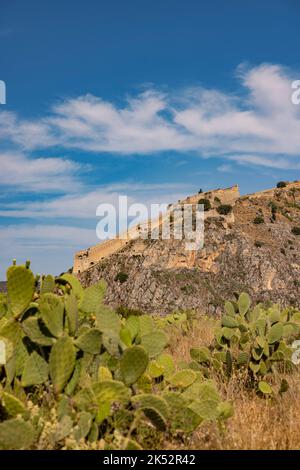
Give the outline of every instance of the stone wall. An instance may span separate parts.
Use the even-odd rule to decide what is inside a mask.
[[[147,229],[148,221],[135,227],[134,227],[123,236],[115,239],[105,241],[89,248],[76,253],[74,258],[73,273],[80,273],[90,268],[101,260],[115,253],[120,250],[131,240],[140,237],[142,232]],[[208,198],[213,205],[216,197],[221,203],[228,204],[232,204],[240,197],[238,185],[228,188],[215,190],[190,196],[182,200],[170,207],[170,210],[179,204],[196,204],[202,198]],[[159,226],[165,218],[170,216],[167,214],[162,218],[150,222],[152,230],[159,227]],[[207,216],[211,216],[218,215],[213,209],[205,214]]]

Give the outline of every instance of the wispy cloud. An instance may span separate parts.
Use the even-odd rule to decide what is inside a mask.
[[[233,156],[230,156],[229,159],[243,165],[248,165],[266,167],[283,170],[300,170],[300,161],[295,159],[291,160],[283,157],[279,157],[274,160],[274,159],[258,155],[237,155]]]
[[[128,98],[124,106],[119,106],[91,95],[66,100],[54,106],[50,114],[39,120],[25,121],[13,114],[5,112],[0,114],[0,138],[10,141],[27,149],[37,149],[59,146],[69,149],[76,149],[92,152],[110,152],[122,154],[147,154],[164,151],[193,152],[203,156],[220,156],[225,159],[234,156],[259,156],[271,167],[276,167],[277,158],[285,157],[286,167],[295,168],[295,161],[299,161],[300,149],[300,107],[291,103],[291,84],[295,77],[292,72],[278,65],[264,64],[253,68],[238,67],[238,78],[242,86],[242,92],[231,94],[197,87],[170,93],[150,89],[137,96]],[[257,160],[260,165],[262,160]]]
[[[74,194],[69,194],[53,198],[48,198],[44,201],[20,201],[13,203],[0,204],[0,217],[40,219],[84,219],[96,222],[96,209],[98,205],[107,203],[112,204],[117,210],[119,203],[119,195],[126,195],[128,198],[128,204],[139,203],[145,203],[148,207],[152,203],[171,203],[191,193],[193,188],[187,184],[167,184],[162,185],[154,184],[143,184],[138,182],[131,184],[128,183],[105,185],[93,191],[86,189],[82,194],[78,192]]]
[[[14,192],[38,192],[49,192],[53,191],[60,192],[74,192],[75,186],[78,191],[82,186],[79,177],[79,172],[87,169],[87,165],[82,165],[68,159],[51,157],[47,158],[30,158],[21,153],[5,152],[0,152],[0,184],[5,188],[13,188]]]

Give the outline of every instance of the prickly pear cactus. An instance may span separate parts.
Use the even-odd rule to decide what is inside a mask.
[[[45,329],[44,325],[39,318],[34,316],[26,319],[22,322],[22,328],[26,336],[34,343],[44,346],[49,346],[53,345],[55,341],[53,337],[47,332],[41,330]]]
[[[168,382],[172,385],[176,387],[182,388],[186,388],[193,384],[196,381],[197,377],[197,373],[194,371],[189,369],[185,369],[175,373],[175,374],[168,378]]]
[[[80,349],[85,352],[92,354],[96,354],[100,353],[101,343],[102,345],[102,336],[101,332],[97,329],[95,328],[91,328],[78,337],[75,341],[75,345]]]
[[[26,359],[22,375],[21,382],[23,387],[26,387],[45,383],[48,379],[49,373],[49,366],[45,359],[36,352],[35,351]]]
[[[7,269],[7,288],[8,296],[11,307],[12,312],[15,317],[17,317],[21,315],[29,305],[33,297],[34,292],[35,288],[35,279],[33,274],[30,269],[25,266],[14,266],[14,265]]]
[[[120,362],[120,367],[123,378],[126,385],[131,385],[137,382],[140,377],[145,371],[148,365],[149,359],[148,355],[146,351],[143,347],[139,346],[134,346],[125,350]]]
[[[279,365],[285,365],[290,369],[294,367],[291,361],[291,344],[293,339],[297,338],[300,333],[300,320],[292,310],[281,310],[277,305],[265,308],[260,304],[251,309],[251,300],[248,294],[243,293],[239,296],[237,304],[225,301],[225,314],[222,318],[216,330],[214,347],[211,353],[207,351],[207,357],[197,349],[191,349],[191,358],[202,366],[204,361],[208,371],[211,366],[219,371],[223,370],[229,377],[236,368],[247,368],[254,386],[263,393],[258,384],[263,381],[259,379],[274,372]],[[211,354],[211,360],[209,363],[209,354]]]
[[[56,343],[52,347],[49,359],[49,366],[50,376],[56,393],[60,393],[64,388],[68,381],[73,371],[75,364],[75,357],[76,355],[74,346],[72,340],[67,335],[58,339]]]
[[[40,448],[46,442],[53,448],[65,448],[69,445],[84,446],[104,440],[106,431],[115,436],[116,448],[131,449],[140,449],[139,426],[146,427],[151,432],[173,435],[192,432],[208,417],[216,416],[217,421],[229,417],[229,405],[220,401],[212,385],[208,397],[203,393],[204,370],[224,351],[213,352],[203,347],[190,351],[193,358],[191,364],[177,365],[170,354],[164,352],[169,340],[163,328],[182,326],[187,320],[188,314],[169,315],[165,321],[154,320],[150,315],[124,317],[103,304],[106,285],[104,281],[84,290],[74,275],[67,273],[55,278],[48,276],[34,277],[27,262],[26,266],[12,266],[8,271],[8,295],[0,295],[0,340],[5,348],[5,357],[0,364],[1,381],[0,388],[0,449],[19,449]],[[274,363],[278,357],[287,357],[287,351],[282,345],[275,350],[272,344],[266,339],[258,340],[253,354],[260,358],[259,368],[263,368],[260,347]],[[298,319],[280,318],[285,336],[291,334]],[[232,330],[231,341],[242,321],[232,319],[227,322],[227,330]],[[250,363],[256,364],[252,355]]]
[[[47,293],[51,293],[54,291],[55,287],[55,279],[53,276],[49,275],[42,277],[41,284],[40,293],[43,294]]]
[[[3,392],[2,396],[1,403],[3,407],[8,414],[9,416],[14,417],[18,415],[24,415],[26,412],[26,408],[22,401],[18,399],[18,398],[11,394],[6,392]]]
[[[167,423],[169,418],[169,409],[167,401],[160,397],[154,395],[148,394],[135,395],[136,396],[132,398],[132,402],[136,405],[139,410],[142,410],[147,417],[152,423],[155,426],[160,430],[164,431],[167,427]]]
[[[57,337],[61,336],[63,332],[64,312],[64,305],[62,301],[59,297],[52,293],[46,293],[41,296],[39,304],[39,308],[42,320],[50,332],[53,336]]]
[[[158,330],[151,333],[149,333],[141,337],[141,346],[143,346],[149,355],[150,359],[151,358],[155,357],[162,353],[166,346],[167,346],[168,340],[166,334],[162,331]]]
[[[79,306],[80,310],[85,313],[96,313],[101,305],[105,293],[106,285],[105,281],[100,281],[99,283],[85,289],[82,296]]]
[[[18,417],[0,423],[0,449],[8,450],[12,450],[27,449],[33,444],[35,436],[34,430],[31,424]]]

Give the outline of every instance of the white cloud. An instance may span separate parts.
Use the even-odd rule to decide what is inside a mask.
[[[228,163],[224,164],[223,164],[218,167],[217,170],[222,173],[231,173],[233,172],[233,168],[231,164],[226,164]]]
[[[149,90],[135,97],[130,97],[122,108],[94,96],[88,95],[64,101],[53,107],[51,114],[37,121],[23,121],[11,113],[4,112],[0,114],[0,138],[5,141],[11,141],[28,149],[47,148],[57,145],[92,152],[113,152],[123,154],[146,154],[164,151],[176,151],[181,152],[192,151],[204,156],[227,156],[256,154],[272,167],[276,167],[276,159],[286,156],[299,161],[300,149],[300,106],[293,105],[291,101],[292,90],[290,85],[297,77],[290,71],[278,65],[265,64],[252,68],[239,67],[238,76],[243,88],[241,93],[232,94],[196,87],[175,93],[163,93],[153,90]],[[294,169],[295,163],[290,163],[290,167]]]
[[[57,145],[57,141],[51,134],[51,130],[48,124],[42,119],[34,121],[35,120],[23,120],[18,118],[13,112],[1,111],[0,114],[0,142],[11,141],[23,148],[27,149],[46,148]]]
[[[94,191],[84,191],[83,193],[69,194],[53,198],[48,198],[44,201],[19,201],[15,203],[6,203],[0,210],[0,217],[46,219],[84,219],[94,221],[96,227],[96,209],[99,204],[108,203],[113,205],[118,213],[119,195],[127,195],[128,199],[128,204],[137,203],[143,203],[148,206],[152,203],[171,203],[191,193],[192,189],[189,185],[177,184],[161,184],[123,183],[117,184],[105,185]]]
[[[273,159],[257,155],[238,155],[234,156],[230,156],[230,160],[234,161],[240,164],[249,165],[247,164],[258,166],[267,167],[271,167],[275,169],[288,170],[300,170],[300,162],[298,163],[290,159],[279,157],[275,160]]]
[[[4,187],[11,187],[16,191],[36,192],[53,191],[64,192],[68,191],[71,192],[79,189],[82,185],[76,175],[79,174],[79,170],[84,170],[85,166],[68,159],[48,157],[50,158],[30,158],[21,153],[5,152],[0,153],[0,184]]]

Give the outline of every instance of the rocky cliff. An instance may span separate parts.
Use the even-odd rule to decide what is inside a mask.
[[[186,309],[195,309],[202,312],[219,313],[225,299],[233,298],[236,292],[248,291],[256,301],[271,301],[286,305],[300,306],[300,181],[278,188],[237,198],[231,201],[229,214],[223,214],[220,198],[213,191],[198,196],[209,200],[211,208],[205,214],[205,241],[203,249],[191,252],[185,250],[185,240],[131,240],[117,252],[108,256],[78,275],[84,285],[92,284],[102,277],[108,281],[106,302],[114,307],[122,305],[132,308],[164,315],[172,311]]]

